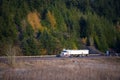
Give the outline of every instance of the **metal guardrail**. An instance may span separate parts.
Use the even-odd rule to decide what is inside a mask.
[[[26,58],[30,57],[34,58],[38,58],[41,57],[39,58],[46,57],[56,57],[56,55],[43,55],[39,56],[14,56],[17,58],[22,57],[20,58],[25,58],[28,57]],[[6,58],[8,56],[0,56],[0,58]]]
[[[102,54],[89,54],[89,56],[100,56]]]

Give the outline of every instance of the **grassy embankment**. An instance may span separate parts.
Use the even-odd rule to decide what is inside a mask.
[[[47,60],[25,61],[21,61],[17,62],[14,68],[10,68],[7,64],[1,62],[0,65],[0,80],[120,80],[120,58],[115,58],[112,57],[108,58],[83,58],[77,59],[79,58],[59,59]]]

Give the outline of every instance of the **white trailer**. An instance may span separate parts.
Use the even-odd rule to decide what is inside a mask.
[[[82,56],[88,56],[89,54],[89,50],[65,50],[65,49],[61,52],[60,56],[64,57],[68,57],[77,56],[75,57],[79,56],[77,57]]]

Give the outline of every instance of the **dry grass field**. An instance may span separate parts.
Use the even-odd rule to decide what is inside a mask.
[[[0,80],[120,80],[120,58],[112,57],[108,58],[66,58],[47,60],[42,60],[24,61],[19,61],[16,63],[14,68],[10,68],[7,64],[1,62],[0,65]]]

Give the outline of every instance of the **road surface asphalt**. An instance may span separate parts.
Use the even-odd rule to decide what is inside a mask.
[[[78,58],[76,59],[83,58],[108,58],[110,56],[102,56],[98,54],[94,55],[96,54],[82,57],[56,57],[55,55],[49,56],[17,56],[15,57],[16,61],[22,61],[20,60],[25,61],[29,61],[42,60],[52,60],[65,59],[71,59]],[[1,56],[0,58],[0,62],[7,62],[9,60],[8,57],[4,56]]]

